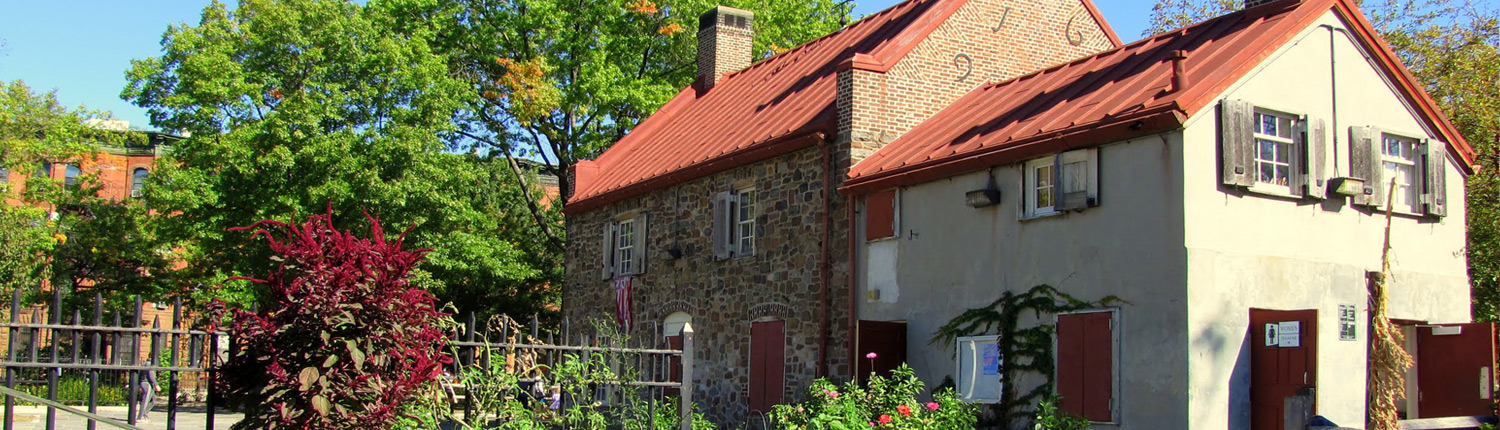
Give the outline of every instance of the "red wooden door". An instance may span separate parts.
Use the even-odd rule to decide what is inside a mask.
[[[752,322],[751,332],[749,405],[751,412],[765,413],[770,411],[772,406],[780,402],[784,384],[784,367],[785,355],[784,322],[780,321]]]
[[[681,382],[682,378],[681,371],[681,358],[678,356],[672,356],[668,358],[668,381],[675,382]],[[677,350],[681,350],[683,346],[681,335],[666,336],[668,349]],[[663,390],[664,395],[670,397],[675,397],[679,395],[680,391],[677,387],[668,387]]]
[[[1495,329],[1492,323],[1471,323],[1431,326],[1418,326],[1417,331],[1418,414],[1423,418],[1492,415],[1493,396],[1492,378],[1495,362]]]
[[[890,372],[906,361],[906,322],[870,321],[860,320],[857,327],[856,364],[856,374],[861,384],[867,382],[872,372],[878,373],[888,377]],[[866,357],[871,351],[877,355],[873,360]]]
[[[1251,424],[1253,430],[1284,430],[1284,402],[1286,397],[1294,395],[1302,388],[1316,386],[1317,310],[1280,311],[1276,310],[1250,309],[1251,378]],[[1296,336],[1290,335],[1291,331],[1282,323],[1295,323]],[[1276,328],[1268,328],[1268,324],[1274,324]],[[1292,346],[1290,341],[1295,341],[1297,346]]]

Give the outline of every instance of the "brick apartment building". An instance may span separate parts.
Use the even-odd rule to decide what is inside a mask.
[[[565,210],[569,234],[563,312],[576,329],[595,317],[623,322],[633,335],[673,343],[683,324],[690,322],[696,332],[695,399],[719,423],[754,422],[773,405],[798,398],[813,379],[824,376],[844,380],[854,375],[851,264],[854,206],[837,192],[851,167],[973,89],[1121,45],[1089,0],[910,0],[863,19],[839,31],[752,64],[753,12],[722,7],[706,12],[699,21],[698,79],[598,158],[575,166],[576,190]]]

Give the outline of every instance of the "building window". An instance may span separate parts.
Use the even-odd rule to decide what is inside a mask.
[[[38,169],[35,173],[35,177],[46,178],[50,178],[52,169],[52,163],[44,161],[40,163]]]
[[[754,255],[754,241],[757,231],[756,219],[757,211],[756,192],[754,188],[743,188],[734,191],[722,192],[715,195],[713,199],[714,224],[712,233],[713,251],[716,259],[724,259]]]
[[[130,192],[130,197],[141,197],[142,193],[142,190],[149,175],[148,169],[142,167],[138,167],[133,170]]]
[[[1421,184],[1417,179],[1418,166],[1416,153],[1419,143],[1414,139],[1385,134],[1380,148],[1381,152],[1382,184],[1389,185],[1394,178],[1395,191],[1391,195],[1393,199],[1391,203],[1395,209],[1404,212],[1420,213],[1422,209],[1418,198]]]
[[[603,238],[603,247],[602,276],[606,279],[645,273],[647,244],[647,215],[642,213],[618,218],[604,225]]]
[[[76,189],[79,185],[79,180],[78,178],[81,173],[81,170],[77,164],[67,164],[65,170],[64,184],[67,189]]]
[[[1058,406],[1061,411],[1097,422],[1115,422],[1115,392],[1118,372],[1115,368],[1116,359],[1115,310],[1106,310],[1057,315],[1056,332],[1056,390],[1061,398]]]
[[[1062,153],[1029,161],[1024,164],[1024,202],[1022,218],[1032,218],[1056,214],[1071,210],[1079,210],[1098,205],[1097,160],[1098,149],[1085,149]]]
[[[1255,143],[1254,161],[1255,183],[1254,187],[1272,187],[1277,192],[1290,194],[1292,190],[1292,178],[1295,173],[1293,163],[1293,154],[1297,147],[1299,120],[1289,115],[1256,110],[1254,114],[1254,129],[1253,136]]]

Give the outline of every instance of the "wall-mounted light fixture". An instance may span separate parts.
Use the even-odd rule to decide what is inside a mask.
[[[1368,192],[1373,192],[1373,190],[1367,190],[1365,183],[1362,179],[1347,177],[1338,177],[1330,180],[1330,187],[1328,187],[1329,192],[1333,194],[1345,196],[1355,196],[1364,195]]]
[[[987,188],[978,190],[970,191],[965,194],[966,198],[966,204],[971,207],[976,208],[980,208],[994,205],[1000,202],[1000,191],[992,188]]]

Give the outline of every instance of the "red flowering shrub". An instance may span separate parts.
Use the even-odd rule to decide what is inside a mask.
[[[269,294],[259,312],[234,311],[233,336],[237,346],[222,370],[221,384],[229,399],[243,407],[245,419],[234,426],[238,429],[306,428],[327,429],[373,429],[386,427],[398,417],[404,405],[432,383],[451,359],[441,352],[447,338],[437,322],[449,315],[437,311],[433,294],[408,285],[408,273],[428,250],[402,250],[403,233],[396,241],[387,241],[377,219],[370,217],[370,238],[360,238],[333,228],[330,214],[312,216],[300,225],[267,220],[237,230],[254,230],[254,236],[265,236],[274,254],[275,267],[265,279],[239,278],[266,285]]]

